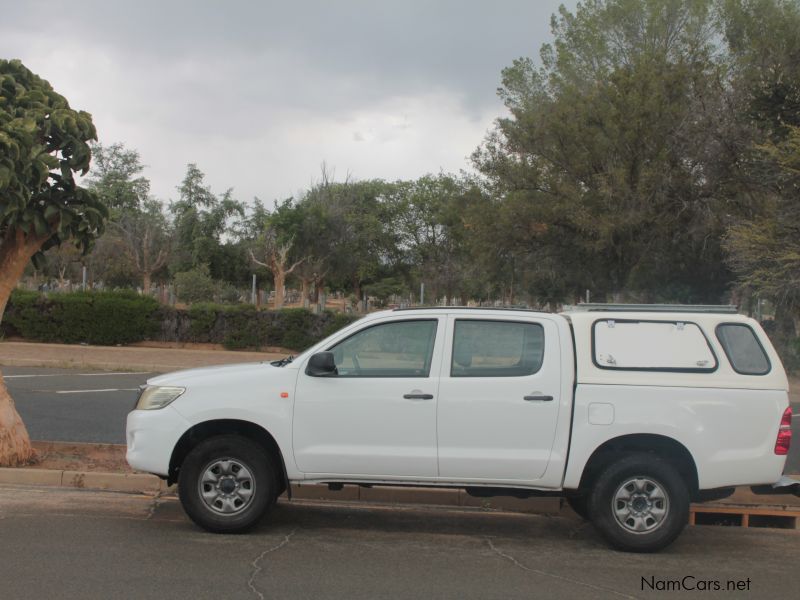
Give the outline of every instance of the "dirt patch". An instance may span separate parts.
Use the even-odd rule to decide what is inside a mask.
[[[31,468],[43,469],[68,470],[90,472],[135,473],[125,460],[126,446],[113,444],[69,443],[33,441],[33,445],[41,460]]]
[[[125,345],[126,347],[164,349],[212,350],[217,351],[244,352],[236,350],[227,350],[224,345],[211,343],[173,342],[148,341],[137,342]],[[288,355],[298,354],[297,351],[287,349],[279,347],[265,346],[260,349],[259,352],[270,353],[274,353]]]

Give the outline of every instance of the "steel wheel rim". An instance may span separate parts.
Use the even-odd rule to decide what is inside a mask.
[[[618,524],[625,530],[634,534],[649,534],[661,527],[669,514],[669,498],[662,484],[652,478],[637,476],[625,480],[618,488],[611,502],[611,509]]]
[[[252,468],[239,459],[227,458],[218,458],[210,462],[202,469],[200,478],[198,482],[198,493],[205,506],[214,513],[226,517],[231,517],[239,514],[248,508],[254,499],[256,491],[256,483]]]

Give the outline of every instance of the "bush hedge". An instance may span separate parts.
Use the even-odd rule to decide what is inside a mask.
[[[260,311],[251,305],[222,305],[210,303],[198,303],[185,310],[161,305],[151,298],[140,296],[132,292],[86,292],[44,295],[16,289],[12,294],[0,330],[5,335],[18,335],[26,339],[51,342],[113,345],[148,340],[185,343],[189,342],[221,344],[230,349],[258,349],[268,347],[281,347],[299,352],[355,320],[355,316],[329,312],[315,314],[305,309],[285,309],[278,311]]]
[[[156,334],[159,324],[152,318],[158,306],[157,301],[149,297],[140,296],[134,292],[81,292],[62,294],[43,295],[33,292],[16,290],[12,293],[3,322],[4,333],[16,334],[27,339],[51,342],[74,343],[87,343],[101,345],[113,345],[141,341]]]

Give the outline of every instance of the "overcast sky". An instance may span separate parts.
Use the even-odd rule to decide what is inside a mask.
[[[92,113],[102,144],[122,142],[140,152],[155,195],[164,200],[174,198],[188,162],[197,162],[215,193],[233,186],[236,198],[249,202],[255,195],[268,202],[296,194],[318,178],[323,160],[340,178],[414,178],[426,173],[469,168],[469,156],[504,109],[496,95],[501,69],[520,56],[537,56],[541,44],[550,41],[549,16],[558,9],[559,0],[337,1],[116,1],[112,0],[56,2],[0,0],[0,57],[20,59],[68,99],[72,107]]]

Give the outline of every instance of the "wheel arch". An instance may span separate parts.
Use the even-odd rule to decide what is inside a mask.
[[[283,455],[277,442],[272,434],[261,426],[249,421],[234,419],[216,419],[195,424],[182,435],[174,447],[170,457],[167,482],[171,484],[177,481],[180,468],[185,458],[197,444],[213,436],[230,434],[243,436],[261,445],[267,454],[275,463],[282,475],[282,488],[279,493],[286,491],[291,498],[291,489]]]
[[[595,449],[584,466],[579,485],[579,491],[589,491],[604,468],[623,455],[638,452],[649,453],[660,457],[671,463],[677,470],[686,483],[691,496],[696,496],[699,488],[699,482],[697,466],[691,452],[680,442],[670,437],[657,434],[630,434],[616,437],[606,441]]]

